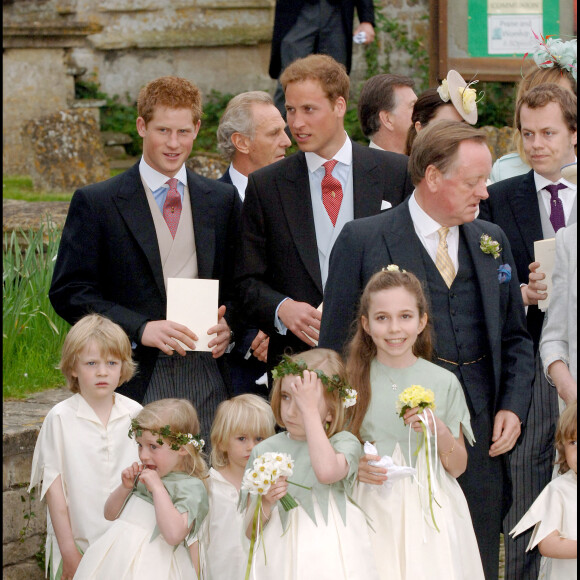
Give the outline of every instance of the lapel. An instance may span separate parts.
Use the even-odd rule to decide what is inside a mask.
[[[515,223],[523,240],[528,253],[527,262],[528,264],[534,261],[534,253],[533,244],[535,240],[543,239],[543,234],[534,178],[532,170],[525,175],[514,192],[506,196],[512,211]]]
[[[322,283],[315,228],[307,166],[304,153],[300,151],[289,157],[283,172],[279,172],[276,177],[282,208],[289,227],[290,234],[306,270],[322,294]]]
[[[117,192],[113,194],[112,199],[131,233],[141,248],[149,263],[159,290],[164,298],[166,295],[161,261],[157,237],[153,220],[139,172],[139,162],[126,172]]]
[[[375,215],[380,212],[382,196],[385,185],[381,183],[381,172],[376,159],[375,155],[368,155],[368,148],[352,141],[352,149],[353,161],[352,165],[353,177],[354,219]]]
[[[482,225],[486,222],[476,220],[462,225],[460,229],[464,236],[468,251],[473,262],[481,295],[488,336],[492,354],[495,348],[494,337],[500,336],[499,328],[500,322],[500,293],[497,270],[501,262],[501,256],[497,260],[490,255],[483,252],[480,247],[480,239],[482,234],[487,233]]]
[[[204,279],[211,279],[213,275],[213,268],[215,256],[215,232],[214,228],[215,216],[215,208],[212,202],[211,189],[208,183],[191,171],[187,169],[187,176],[189,192],[191,203],[192,215],[196,248],[196,254],[198,269],[198,277]]]
[[[408,205],[408,199],[395,208],[384,213],[384,217],[389,219],[390,229],[383,228],[383,240],[387,247],[392,263],[397,265],[401,268],[413,273],[420,281],[425,281],[427,277],[421,251],[421,242],[415,232]],[[429,302],[429,289],[425,283],[424,288]]]

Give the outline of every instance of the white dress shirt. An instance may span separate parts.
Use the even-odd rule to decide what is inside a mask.
[[[170,178],[154,169],[142,157],[139,166],[140,175],[142,179],[150,189],[162,214],[169,187],[166,183]],[[174,177],[179,181],[177,188],[180,194],[182,205],[183,201],[184,189],[187,184],[187,176],[185,163]]]
[[[242,202],[244,201],[246,188],[248,183],[248,177],[244,175],[234,168],[233,164],[230,164],[229,169],[229,174],[233,184],[236,188],[240,197]]]

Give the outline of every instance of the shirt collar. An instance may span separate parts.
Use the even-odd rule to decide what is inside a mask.
[[[170,178],[154,169],[144,160],[142,156],[139,166],[140,175],[152,192],[154,192],[164,186]],[[184,185],[187,185],[187,176],[185,164],[184,164],[174,177],[178,179],[178,181]]]
[[[248,177],[244,175],[234,168],[233,164],[230,164],[229,169],[229,173],[233,184],[237,189],[242,199],[244,198],[248,182]]]
[[[352,143],[345,131],[346,139],[341,149],[332,157],[339,162],[349,166],[352,164]],[[313,173],[329,160],[326,159],[313,152],[306,152],[305,155],[309,172]]]
[[[552,184],[553,182],[547,179],[534,171],[534,177],[536,192],[539,192],[544,189],[548,185]],[[555,183],[561,183],[571,190],[575,191],[577,190],[577,186],[562,177]],[[575,156],[575,162],[577,162],[577,158]]]
[[[415,192],[414,190],[409,202],[409,209],[416,231],[425,238],[436,234],[442,225],[437,222],[420,207],[415,197]],[[449,228],[449,232],[454,232],[457,228],[457,226],[453,226]]]
[[[369,147],[370,148],[376,149],[384,151],[384,149],[376,144],[373,140],[370,140]]]

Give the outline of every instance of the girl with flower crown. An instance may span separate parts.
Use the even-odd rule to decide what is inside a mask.
[[[464,438],[473,443],[469,412],[461,385],[452,373],[428,361],[431,357],[431,340],[426,298],[417,277],[392,265],[371,276],[361,298],[356,333],[348,348],[347,373],[350,384],[357,390],[358,398],[350,428],[361,441],[373,443],[378,453],[365,455],[360,462],[355,500],[371,518],[375,533],[371,537],[380,578],[392,580],[444,578],[448,580],[483,579],[484,573],[467,503],[456,478],[465,471],[468,462]]]
[[[105,517],[115,522],[104,535],[87,550],[74,577],[79,580],[114,578],[132,579],[171,580],[198,578],[200,570],[200,553],[197,534],[208,510],[208,495],[203,481],[207,476],[207,467],[201,453],[203,442],[197,435],[200,427],[196,411],[190,402],[184,399],[162,399],[146,405],[131,423],[129,435],[137,440],[140,463],[134,463],[121,472],[121,483],[110,495],[105,505]]]
[[[356,394],[346,384],[344,366],[341,357],[334,351],[316,348],[284,359],[273,371],[274,382],[271,398],[271,405],[278,424],[286,430],[267,439],[253,448],[247,467],[252,468],[255,459],[267,452],[287,453],[294,462],[293,475],[287,480],[281,476],[262,498],[261,523],[264,532],[259,540],[264,545],[255,548],[250,577],[261,580],[378,580],[369,537],[369,529],[364,513],[349,499],[356,477],[361,450],[360,443],[351,433],[344,431],[346,408],[356,401]],[[279,501],[289,491],[299,506],[286,512]],[[242,490],[241,506],[249,504],[247,491]],[[254,514],[253,506],[248,505],[248,514]],[[251,537],[251,521],[246,535]]]

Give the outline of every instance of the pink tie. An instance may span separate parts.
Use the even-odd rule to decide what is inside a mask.
[[[333,176],[332,172],[338,161],[336,160],[330,160],[322,164],[325,168],[326,173],[322,180],[322,200],[328,214],[332,222],[333,226],[335,226],[343,197],[342,187],[340,181]]]
[[[163,208],[163,216],[167,224],[173,238],[174,238],[178,227],[182,207],[181,202],[181,197],[177,189],[178,180],[175,178],[171,178],[165,183],[169,185],[169,189]]]

